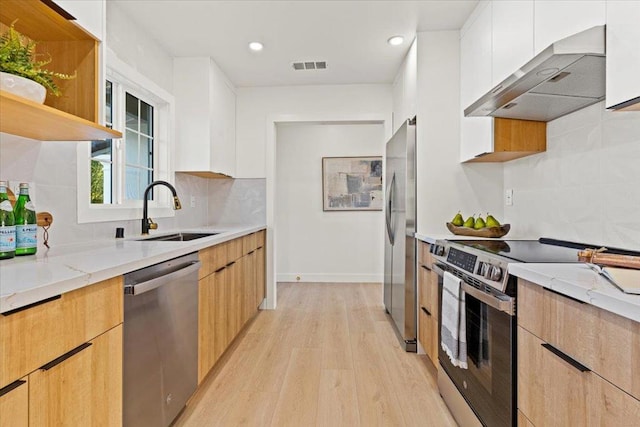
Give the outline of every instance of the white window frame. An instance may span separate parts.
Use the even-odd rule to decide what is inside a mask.
[[[174,96],[119,59],[108,47],[106,53],[107,58],[106,77],[99,87],[104,88],[104,81],[109,80],[118,86],[154,107],[154,180],[164,180],[174,184],[173,154],[174,128]],[[85,223],[142,219],[142,200],[126,200],[120,188],[113,188],[113,204],[92,204],[90,198],[90,176],[91,142],[78,143],[77,152],[77,203],[78,223]],[[172,206],[172,198],[169,191],[159,186],[154,189],[154,200],[149,201],[149,216],[155,218],[176,216]],[[124,150],[120,148],[113,151],[114,161],[124,162]],[[114,140],[114,146],[118,146],[121,140]],[[125,114],[114,109],[113,114]],[[99,99],[105,99],[102,93]],[[120,177],[120,186],[123,177]]]

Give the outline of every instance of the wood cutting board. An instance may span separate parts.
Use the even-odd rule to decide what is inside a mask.
[[[615,267],[603,267],[602,269],[605,275],[617,286],[625,293],[640,295],[640,270]]]

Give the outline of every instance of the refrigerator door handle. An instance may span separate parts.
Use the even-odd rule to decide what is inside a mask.
[[[392,214],[393,200],[395,184],[395,173],[394,173],[391,180],[387,194],[386,213],[386,224],[387,232],[391,245],[395,244],[394,243],[394,235],[391,222],[392,220]]]

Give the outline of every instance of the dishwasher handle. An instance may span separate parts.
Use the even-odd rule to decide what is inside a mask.
[[[165,275],[160,275],[160,276],[147,281],[125,286],[124,291],[125,295],[138,295],[152,290],[167,284],[176,279],[198,271],[201,265],[201,261],[193,261],[182,268]]]

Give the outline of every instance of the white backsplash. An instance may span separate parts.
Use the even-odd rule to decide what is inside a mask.
[[[114,238],[116,227],[125,227],[125,238],[140,235],[141,220],[115,221],[81,224],[77,223],[77,187],[76,142],[43,142],[0,133],[0,179],[18,182],[30,182],[35,184],[35,190],[32,194],[37,211],[49,211],[55,219],[49,231],[50,246],[58,246]],[[175,179],[176,189],[184,208],[176,212],[174,217],[156,219],[159,226],[157,233],[167,230],[182,228],[196,228],[202,226],[257,224],[265,222],[265,179],[243,180],[211,180],[178,173]],[[38,229],[39,251],[46,250],[42,244],[42,229]],[[195,207],[191,207],[191,196],[195,197]]]
[[[640,250],[640,112],[610,112],[604,109],[604,103],[599,103],[548,123],[547,138],[547,152],[505,163],[504,168],[504,189],[514,189],[514,206],[505,207],[505,221],[512,224],[511,237],[537,237],[542,236]]]

